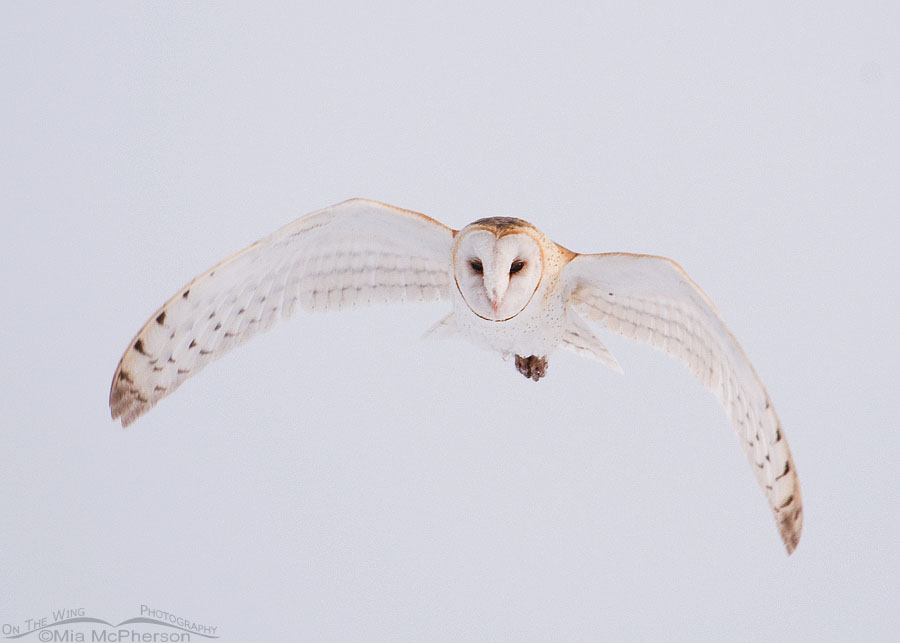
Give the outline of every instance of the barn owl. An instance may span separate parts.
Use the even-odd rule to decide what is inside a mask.
[[[502,217],[480,219],[456,231],[424,215],[368,200],[354,199],[306,215],[230,257],[195,278],[154,313],[129,344],[114,373],[109,400],[112,416],[126,427],[212,361],[300,308],[307,310],[331,310],[385,302],[449,300],[452,310],[429,331],[437,336],[456,335],[515,360],[517,371],[538,382],[546,373],[550,355],[561,346],[620,371],[619,364],[594,333],[588,322],[659,349],[682,361],[724,407],[772,511],[789,554],[798,544],[802,526],[801,493],[790,450],[770,399],[757,373],[711,302],[677,263],[663,257],[623,253],[577,254],[552,241],[525,220]]]

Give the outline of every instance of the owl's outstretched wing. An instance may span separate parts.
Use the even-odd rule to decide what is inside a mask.
[[[154,313],[129,344],[114,374],[109,400],[112,417],[127,426],[213,360],[292,313],[296,305],[308,310],[323,310],[394,301],[424,301],[448,298],[450,253],[454,231],[423,215],[368,200],[355,199],[306,215],[235,254],[192,280]]]
[[[653,346],[682,361],[721,402],[733,424],[756,477],[771,507],[788,553],[796,549],[802,530],[802,505],[800,487],[791,454],[777,415],[763,384],[743,351],[708,298],[678,264],[661,257],[620,253],[578,255],[563,269],[563,280],[570,303],[585,316],[624,336]]]

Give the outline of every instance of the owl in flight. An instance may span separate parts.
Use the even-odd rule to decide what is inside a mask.
[[[549,357],[559,346],[595,359],[613,369],[622,369],[585,320],[661,350],[681,360],[723,405],[770,506],[789,554],[798,544],[802,526],[801,492],[789,447],[769,396],[749,360],[708,298],[677,263],[663,257],[622,253],[578,254],[558,245],[525,220],[502,217],[480,219],[456,231],[424,215],[368,200],[354,199],[306,215],[230,257],[195,278],[154,313],[129,344],[114,373],[109,400],[112,417],[126,427],[212,361],[299,308],[310,310],[331,310],[387,302],[449,300],[453,310],[431,329],[432,335],[458,335],[506,357],[514,356],[517,371],[536,382],[546,374]]]

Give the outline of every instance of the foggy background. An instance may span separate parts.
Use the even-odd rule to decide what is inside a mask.
[[[897,237],[900,206],[900,10],[894,2],[653,6],[450,3],[161,4],[9,2],[0,7],[0,164],[2,331],[0,335],[0,623],[18,623],[69,606],[117,624],[146,605],[216,626],[223,641],[897,640],[900,635],[900,461]],[[487,215],[524,217],[573,251],[641,251],[675,258],[712,298],[763,378],[786,430],[804,493],[805,533],[789,558],[723,410],[679,363],[599,329],[626,372],[623,376],[561,350],[541,383],[527,381],[498,356],[462,342],[419,341],[422,333],[450,309],[447,303],[319,315],[300,314],[211,366],[127,430],[110,421],[106,398],[114,368],[130,339],[154,310],[195,274],[300,215],[358,195],[426,213],[455,228]]]

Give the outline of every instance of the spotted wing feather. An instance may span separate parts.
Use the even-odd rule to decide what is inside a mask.
[[[292,314],[297,306],[309,310],[335,310],[353,306],[400,301],[426,301],[448,298],[450,248],[454,231],[423,215],[371,201],[355,199],[312,213],[299,219],[228,258],[191,281],[152,315],[128,346],[114,374],[109,400],[112,416],[126,426],[151,409],[159,400],[175,391],[181,383],[237,345]]]
[[[620,253],[576,256],[564,269],[564,279],[571,304],[588,318],[624,336],[653,346],[682,361],[720,401],[732,423],[757,479],[772,509],[781,535],[789,554],[796,548],[802,531],[802,501],[796,470],[778,417],[762,382],[743,351],[708,298],[678,264],[661,257]]]

